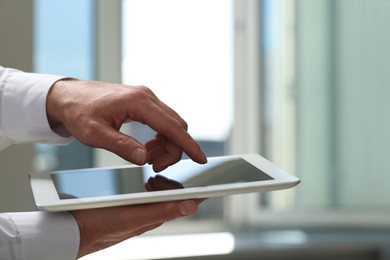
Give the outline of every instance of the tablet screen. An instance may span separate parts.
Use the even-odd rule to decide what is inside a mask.
[[[110,169],[102,168],[61,172],[57,172],[51,175],[58,193],[67,195],[59,195],[63,199],[75,197],[81,198],[145,192],[144,185],[150,177],[155,175],[151,166],[143,166],[139,167],[130,167]],[[197,164],[190,160],[184,160],[168,168],[159,174],[181,183],[185,187],[197,187],[213,185],[270,180],[274,179],[243,159],[237,158],[234,159],[223,159],[211,160],[206,164],[203,165]]]

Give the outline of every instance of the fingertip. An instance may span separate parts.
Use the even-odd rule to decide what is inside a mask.
[[[134,164],[142,165],[146,163],[146,161],[147,155],[145,150],[140,148],[135,148],[137,149],[134,149],[131,155],[131,162],[136,163]]]
[[[205,154],[202,152],[200,163],[203,164],[207,163],[208,161],[208,160]]]
[[[198,207],[198,203],[192,200],[184,200],[186,201],[181,201],[177,203],[177,206],[180,212],[183,216],[191,215],[192,214],[196,211]]]
[[[152,167],[154,172],[158,173],[166,169],[167,167],[168,169],[168,166],[158,165],[155,163],[153,163],[153,167]]]
[[[200,152],[197,157],[191,157],[191,159],[192,159],[196,162],[200,164],[206,164],[208,161],[206,155],[202,152]]]
[[[190,154],[187,153],[191,159],[198,163],[203,164],[207,163],[207,157],[203,151],[202,150],[199,144],[195,141],[194,140],[195,144],[194,147],[196,147],[196,148],[193,153],[191,157]]]

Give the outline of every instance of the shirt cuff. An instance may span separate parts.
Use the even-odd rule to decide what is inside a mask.
[[[65,212],[59,213],[37,212],[27,212],[25,213],[8,213],[9,216],[15,224],[18,234],[20,245],[21,259],[40,259],[63,260],[76,259],[78,253],[80,238],[78,225],[72,214]]]
[[[60,76],[40,74],[31,73],[27,73],[12,69],[7,69],[8,72],[2,88],[3,93],[1,103],[1,119],[0,126],[4,135],[14,143],[38,142],[56,144],[65,144],[70,142],[72,138],[65,138],[58,135],[51,129],[47,118],[46,107],[46,101],[48,93],[50,89],[56,81],[65,78]]]

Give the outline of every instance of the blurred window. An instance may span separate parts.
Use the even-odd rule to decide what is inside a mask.
[[[41,73],[68,76],[84,79],[95,79],[95,4],[93,0],[85,0],[81,1],[75,0],[64,1],[36,0],[34,3],[34,72]],[[37,151],[37,155],[34,162],[35,166],[35,170],[42,171],[56,169],[67,169],[93,167],[92,150],[76,141],[73,141],[69,146],[62,146],[36,145]]]
[[[122,83],[146,85],[188,121],[190,133],[198,140],[209,156],[237,153],[256,152],[302,178],[302,184],[291,190],[214,199],[207,202],[192,219],[224,220],[231,224],[261,224],[279,217],[284,224],[286,213],[325,210],[329,214],[352,209],[358,213],[386,211],[390,205],[386,186],[390,155],[389,85],[390,35],[387,28],[390,21],[390,2],[385,0],[342,0],[338,1],[318,0],[297,0],[293,1],[273,0],[252,1],[196,0],[123,0],[121,7],[121,35],[115,40],[122,44],[121,56],[116,62],[121,65]],[[71,75],[85,79],[100,78],[95,71],[99,50],[96,45],[96,1],[59,1],[37,0],[36,5],[36,34],[35,51],[37,72]],[[83,168],[99,165],[101,161],[92,150],[74,142],[66,148],[38,146],[37,169]],[[123,129],[143,142],[155,135],[152,130],[140,124],[133,123]],[[329,219],[303,214],[311,219],[303,223],[329,224]],[[268,216],[268,212],[284,212],[273,219]],[[357,221],[364,221],[363,215],[355,214]],[[333,220],[340,221],[340,213]]]

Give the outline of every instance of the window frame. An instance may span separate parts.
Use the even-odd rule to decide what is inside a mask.
[[[261,34],[259,16],[261,9],[261,1],[255,0],[234,0],[235,30],[235,67],[234,71],[235,107],[234,128],[229,141],[230,145],[228,153],[235,154],[253,152],[267,155],[266,157],[290,171],[295,173],[295,158],[286,162],[285,155],[273,153],[266,149],[264,139],[269,134],[261,125],[266,115],[260,113],[265,101],[261,98],[264,90],[264,80],[259,72],[263,70],[262,52],[260,48]],[[196,221],[195,226],[204,226],[212,230],[223,230],[228,223],[229,227],[256,226],[264,226],[278,228],[286,228],[309,227],[313,228],[330,227],[359,227],[363,226],[378,227],[390,227],[390,219],[387,213],[381,214],[359,210],[350,211],[346,210],[325,208],[321,211],[314,209],[301,210],[290,198],[296,195],[294,190],[289,190],[285,192],[277,192],[269,199],[271,207],[264,205],[264,198],[255,194],[232,196],[224,200],[226,210],[223,221]],[[97,29],[98,39],[102,39],[104,44],[97,44],[97,79],[117,82],[121,82],[121,29],[121,6],[122,0],[113,0],[108,4],[103,0],[98,0],[97,5]],[[278,117],[294,119],[285,123],[283,127],[292,130],[287,136],[285,132],[272,135],[274,139],[295,139],[299,137],[295,131],[295,110],[295,103],[291,100],[296,97],[294,86],[295,81],[293,68],[296,64],[294,56],[289,56],[287,61],[289,68],[282,72],[284,81],[278,83],[286,86],[282,99],[274,100],[274,104],[288,104],[279,112]],[[292,48],[296,51],[300,51],[292,34],[299,33],[291,23],[295,21],[296,1],[288,1],[281,12],[291,11],[282,23],[284,30],[282,37],[287,37],[282,48],[282,56]],[[100,166],[126,164],[127,162],[105,151],[95,150],[95,166]],[[150,234],[175,233],[182,222],[178,221],[164,226]],[[284,141],[282,145],[283,150],[294,153],[296,144],[292,142]],[[183,224],[180,230],[190,232],[192,228],[185,228],[188,224]],[[288,203],[283,205],[278,204],[284,200]],[[276,127],[280,127],[277,122],[273,122]],[[323,142],[329,139],[325,135]],[[375,223],[368,220],[376,219]],[[325,161],[320,164],[325,167]],[[324,114],[328,108],[324,107]],[[283,208],[283,214],[279,213]]]

